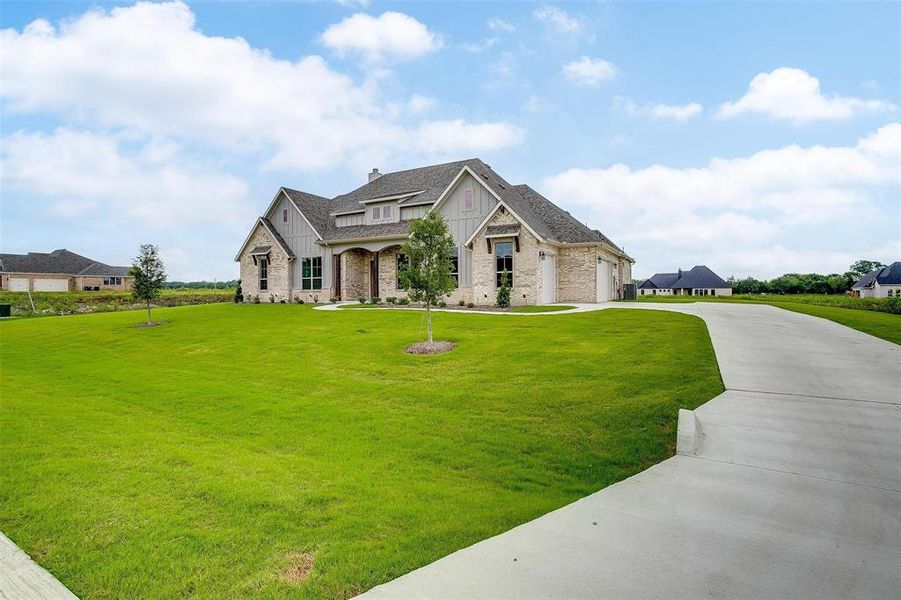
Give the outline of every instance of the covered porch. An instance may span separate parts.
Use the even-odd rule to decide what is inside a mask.
[[[383,299],[390,296],[404,297],[406,292],[398,288],[397,275],[398,259],[403,242],[402,238],[361,244],[352,244],[333,248],[333,262],[335,289],[335,299],[349,301],[378,297]]]

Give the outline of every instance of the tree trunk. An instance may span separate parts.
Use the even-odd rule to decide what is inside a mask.
[[[149,300],[147,302],[147,324],[149,325],[152,323],[151,318],[151,304]]]
[[[430,303],[428,302],[426,303],[427,319],[427,340],[430,345],[433,341],[432,323],[431,318],[431,314]]]

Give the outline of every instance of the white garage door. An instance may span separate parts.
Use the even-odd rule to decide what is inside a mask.
[[[68,279],[34,279],[34,291],[55,292],[67,292],[69,288],[69,283]]]
[[[541,262],[542,274],[542,285],[541,304],[551,304],[556,302],[556,254],[547,253]]]
[[[26,278],[9,278],[9,287],[10,291],[28,291],[29,287],[28,284],[29,280]]]
[[[597,302],[606,302],[610,300],[610,274],[611,266],[610,262],[599,258],[597,266]]]

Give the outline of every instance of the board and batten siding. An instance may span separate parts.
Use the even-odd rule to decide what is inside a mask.
[[[397,201],[390,201],[366,204],[365,221],[365,225],[381,224],[399,222],[399,209]],[[390,206],[390,217],[386,218],[382,217],[384,207]],[[373,219],[373,210],[377,208],[379,211],[379,219]]]
[[[323,290],[328,290],[332,283],[332,255],[330,249],[317,244],[318,237],[311,227],[288,198],[283,194],[267,216],[292,251],[296,257],[292,264],[290,286],[295,293],[301,293],[301,280],[302,258],[309,257],[322,256]],[[287,210],[287,223],[283,220]]]
[[[460,282],[460,287],[469,287],[472,283],[472,251],[463,247],[463,243],[470,237],[477,227],[481,224],[498,202],[494,197],[483,185],[467,174],[458,183],[439,208],[440,212],[445,219],[458,247]],[[471,191],[473,195],[473,207],[468,211],[465,206],[464,199],[466,191]]]
[[[425,217],[432,205],[433,204],[421,204],[423,205],[409,206],[401,206],[400,213],[400,218],[402,221],[406,221]]]
[[[346,215],[340,215],[335,217],[335,223],[337,227],[364,225],[364,212],[359,213]]]

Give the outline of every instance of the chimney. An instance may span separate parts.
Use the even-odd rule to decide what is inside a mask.
[[[371,173],[368,174],[368,181],[371,182],[380,177],[382,175],[380,174],[378,168],[373,168],[371,172]]]
[[[678,278],[681,278],[682,276],[682,270],[680,267],[678,270]]]

